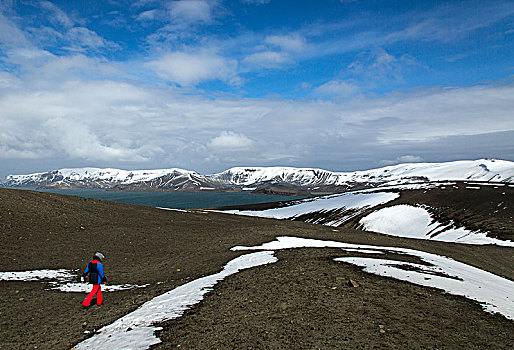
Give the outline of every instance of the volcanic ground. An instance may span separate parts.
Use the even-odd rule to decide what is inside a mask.
[[[31,191],[0,189],[0,271],[20,271],[44,269],[67,269],[81,271],[96,250],[107,256],[104,262],[109,284],[149,284],[143,288],[104,293],[104,305],[81,309],[82,293],[68,293],[52,290],[43,282],[0,281],[3,302],[0,306],[0,349],[69,349],[101,328],[137,308],[150,299],[200,277],[219,272],[226,263],[246,252],[229,250],[236,245],[253,246],[274,240],[278,236],[292,236],[380,246],[409,248],[446,256],[514,281],[513,249],[509,247],[468,245],[394,237],[343,227],[335,228],[295,221],[284,221],[200,211],[173,211]],[[158,337],[163,341],[153,348],[212,349],[481,349],[512,349],[514,341],[514,322],[501,315],[488,313],[476,302],[441,291],[363,272],[360,267],[333,260],[348,254],[338,249],[310,249],[277,250],[278,262],[242,271],[219,282],[203,301],[189,309],[183,316],[163,323]],[[501,224],[509,217],[491,217],[486,205],[475,205],[472,217],[460,218],[474,225],[496,225],[504,227],[501,236],[510,236],[509,226]],[[398,200],[411,203],[417,195],[405,192]],[[460,212],[461,207],[438,193],[440,199]],[[474,201],[480,201],[480,191],[476,191]],[[365,255],[357,252],[351,256]],[[431,203],[437,199],[425,199]]]

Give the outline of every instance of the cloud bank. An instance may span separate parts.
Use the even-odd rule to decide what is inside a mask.
[[[404,153],[393,158],[371,159],[368,163],[370,167],[386,159],[394,159],[398,162],[415,161],[432,157],[427,151],[435,144],[451,143],[452,138],[467,136],[469,141],[483,146],[483,156],[497,152],[496,145],[483,145],[481,139],[486,135],[498,133],[499,137],[511,137],[513,133],[514,85],[494,86],[482,86],[454,89],[434,88],[410,94],[393,94],[384,97],[366,98],[338,103],[318,100],[298,101],[259,99],[206,98],[201,96],[187,96],[171,87],[163,88],[110,81],[71,81],[59,86],[48,86],[32,89],[18,88],[4,76],[8,88],[3,88],[0,98],[0,118],[2,122],[0,133],[1,159],[22,158],[27,159],[57,157],[80,159],[93,163],[123,163],[127,166],[145,164],[149,166],[185,164],[194,169],[210,170],[242,163],[270,165],[285,164],[326,166],[329,158],[331,167],[344,169],[349,159],[367,158],[371,154]],[[503,149],[504,155],[512,151],[507,142]],[[417,149],[416,156],[408,155],[411,149]],[[467,158],[474,154],[461,150]],[[451,154],[450,145],[446,153]],[[302,164],[297,163],[301,156]]]
[[[358,1],[339,1],[326,8],[308,8],[290,20],[280,16],[279,2],[263,0],[226,1],[186,0],[165,2],[140,0],[127,5],[120,2],[102,2],[104,16],[48,1],[0,4],[0,176],[13,172],[29,172],[69,166],[110,166],[124,168],[153,168],[178,167],[211,173],[240,165],[283,165],[325,168],[331,170],[355,170],[402,162],[435,161],[488,157],[514,159],[514,84],[511,77],[512,63],[500,61],[510,53],[505,49],[512,40],[507,23],[514,14],[512,2],[500,1],[494,4],[476,4],[471,10],[459,5],[416,7],[410,2],[402,2],[404,9],[383,14]],[[489,58],[496,51],[495,61]]]

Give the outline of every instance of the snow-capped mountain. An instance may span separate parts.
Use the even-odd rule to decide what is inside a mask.
[[[235,167],[221,173],[205,176],[210,180],[225,185],[231,185],[251,187],[256,187],[269,184],[285,184],[311,188],[333,186],[339,186],[349,188],[366,185],[376,186],[401,184],[414,182],[459,181],[502,182],[510,183],[514,181],[514,162],[501,160],[487,159],[482,159],[471,161],[460,161],[441,163],[409,163],[369,170],[350,172],[332,172],[320,169],[283,167]]]
[[[11,175],[7,176],[4,185],[12,187],[42,187],[65,188],[90,188],[126,190],[181,190],[185,191],[190,190],[199,190],[205,187],[205,180],[203,176],[195,172],[176,168],[167,169],[145,170],[137,170],[131,171],[108,168],[72,168],[70,169],[61,169],[43,173],[39,173],[24,175]]]
[[[304,168],[282,167],[235,167],[221,173],[205,176],[211,180],[223,184],[231,184],[239,186],[246,186],[251,187],[271,182],[276,183],[283,183],[302,186],[318,186],[335,185],[340,175],[341,174],[320,169]]]
[[[269,186],[286,186],[303,190],[339,192],[354,188],[372,187],[420,182],[447,181],[469,181],[514,183],[514,162],[490,159],[448,162],[444,163],[409,163],[369,170],[350,172],[332,172],[320,169],[283,167],[236,167],[217,174],[203,175],[196,172],[180,169],[137,170],[133,171],[115,169],[87,168],[63,169],[26,175],[8,175],[3,185],[12,187],[95,188],[132,191],[178,191],[187,192],[211,190],[224,191],[237,191]]]

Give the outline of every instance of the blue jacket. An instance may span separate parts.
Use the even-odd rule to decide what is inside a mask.
[[[96,285],[107,281],[106,277],[105,277],[103,265],[100,260],[92,259],[88,264],[82,276],[86,276],[89,272],[89,283]]]

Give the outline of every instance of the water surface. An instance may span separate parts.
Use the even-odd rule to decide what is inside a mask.
[[[273,202],[298,199],[304,197],[267,195],[253,194],[248,192],[228,193],[187,193],[153,192],[113,192],[101,190],[89,189],[70,189],[66,190],[23,188],[30,190],[76,196],[88,198],[105,200],[122,203],[158,207],[180,209],[188,209],[205,208]]]

